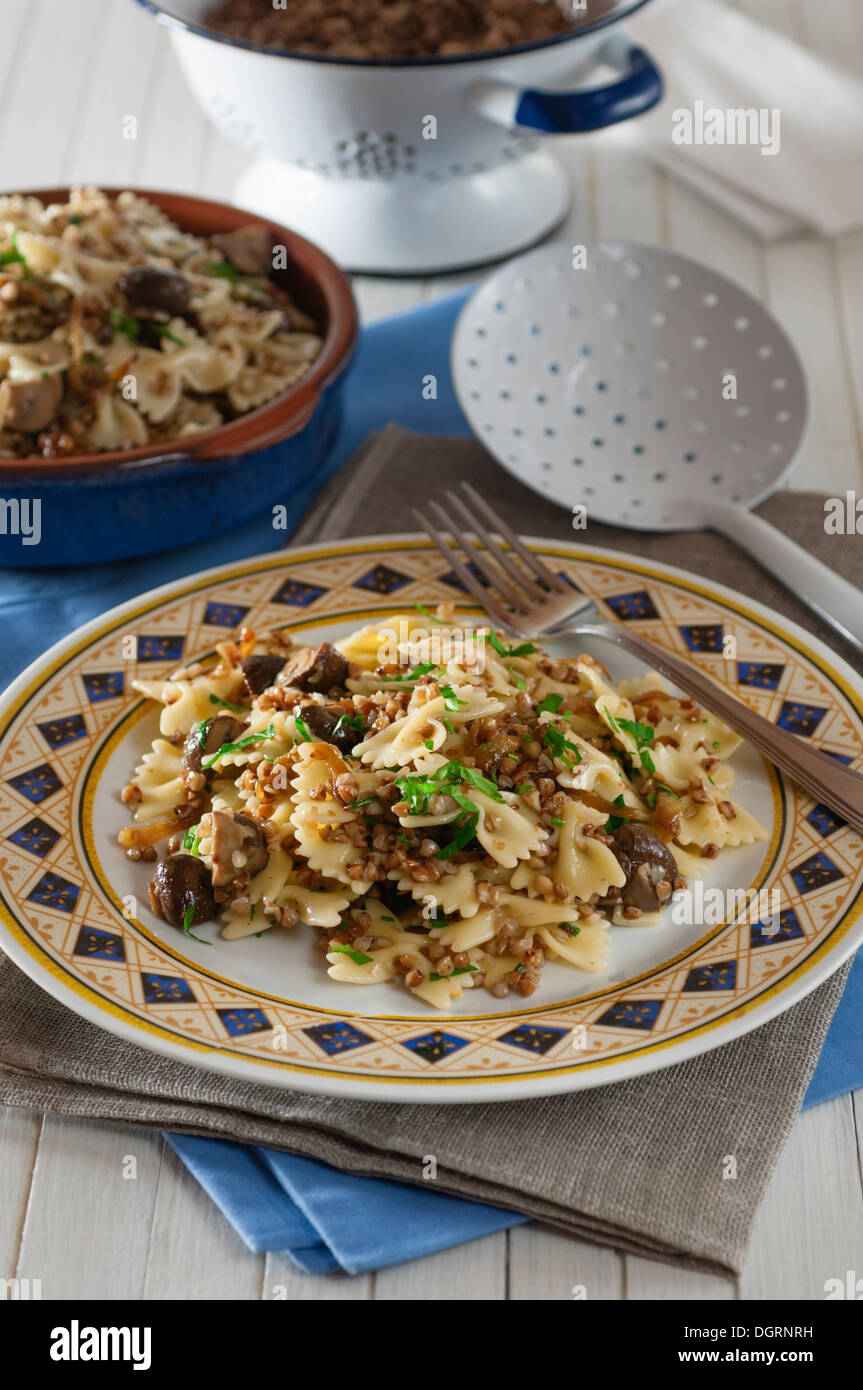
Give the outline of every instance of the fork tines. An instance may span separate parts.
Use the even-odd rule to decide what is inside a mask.
[[[567,587],[468,483],[461,483],[461,489],[472,508],[455,492],[447,491],[445,497],[449,512],[437,500],[430,500],[427,505],[437,524],[432,523],[418,508],[413,513],[460,580],[496,621],[506,627],[518,626],[514,618],[527,616],[552,595],[568,593]],[[453,537],[453,546],[445,539],[445,531]],[[483,550],[476,544],[473,536],[482,542]],[[467,558],[459,554],[459,546]]]

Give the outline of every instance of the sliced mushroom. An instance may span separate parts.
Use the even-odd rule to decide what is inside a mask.
[[[234,813],[224,810],[216,810],[211,813],[212,831],[212,883],[214,888],[225,887],[238,881],[251,879],[266,866],[268,855],[265,834],[259,825],[249,816],[243,813]]]
[[[218,915],[207,864],[191,854],[176,854],[160,861],[149,885],[149,896],[153,911],[174,927],[188,927],[214,919]],[[187,918],[190,908],[193,912]]]
[[[611,848],[626,875],[626,883],[612,896],[624,906],[637,908],[643,912],[655,912],[664,906],[671,896],[674,882],[680,876],[677,864],[670,850],[653,832],[644,825],[630,823],[619,827],[613,832]]]
[[[5,379],[0,386],[0,423],[4,429],[32,433],[45,429],[54,421],[63,398],[64,385],[62,374],[58,372],[51,372],[39,377],[16,380]]]
[[[254,697],[260,694],[272,685],[285,664],[285,658],[273,655],[260,654],[244,658],[240,663],[242,668],[248,692]]]
[[[278,678],[278,684],[311,692],[327,693],[333,689],[343,687],[348,674],[348,662],[331,644],[324,642],[316,648],[303,647],[291,656]]]
[[[185,740],[182,758],[182,766],[186,772],[202,772],[202,759],[215,753],[225,744],[236,741],[246,725],[229,715],[218,715],[194,727]]]
[[[267,276],[273,271],[273,254],[275,239],[273,231],[262,223],[250,223],[229,232],[216,234],[210,240],[220,250],[228,261],[243,275],[258,275]]]
[[[177,269],[152,265],[135,266],[123,274],[118,281],[118,287],[127,298],[133,311],[139,309],[164,313],[170,317],[183,316],[188,308],[191,295],[191,284]]]
[[[344,723],[339,727],[342,718],[347,715],[356,718],[356,713],[350,705],[346,706],[337,703],[323,704],[314,703],[303,706],[296,712],[305,723],[312,734],[324,742],[331,743],[344,753],[350,754],[356,744],[361,743],[365,735],[349,724]]]

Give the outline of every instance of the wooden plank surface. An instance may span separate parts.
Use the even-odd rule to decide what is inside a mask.
[[[804,1113],[795,1126],[761,1208],[747,1265],[739,1281],[697,1276],[568,1238],[540,1225],[525,1226],[371,1276],[311,1276],[300,1273],[286,1255],[251,1255],[159,1136],[0,1108],[0,1278],[42,1278],[44,1297],[333,1300],[540,1299],[633,1299],[824,1298],[824,1280],[863,1268],[863,1091]],[[4,0],[0,52],[0,186],[11,190],[73,180],[170,187],[228,199],[247,158],[207,124],[185,85],[165,33],[126,0]],[[573,210],[558,234],[572,243],[602,235],[640,238],[702,259],[766,299],[800,347],[812,385],[812,428],[791,485],[839,491],[861,485],[863,450],[863,229],[828,243],[809,233],[766,247],[726,213],[640,158],[609,133],[594,138],[559,140],[555,147],[574,184]],[[739,0],[738,7],[855,73],[863,74],[863,14],[857,0]],[[355,288],[364,322],[372,321],[475,281],[480,271],[431,279],[356,279]],[[137,117],[135,139],[123,138],[123,120]],[[135,1178],[122,1176],[134,1158]]]

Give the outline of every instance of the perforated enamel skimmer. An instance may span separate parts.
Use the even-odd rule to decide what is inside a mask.
[[[729,279],[686,257],[630,242],[601,240],[583,249],[554,243],[510,262],[483,284],[462,311],[452,343],[453,380],[463,409],[474,431],[494,456],[522,481],[569,510],[583,504],[590,519],[647,530],[716,529],[732,537],[858,647],[863,648],[863,595],[749,510],[775,491],[791,470],[807,421],[807,387],[801,363],[787,335],[759,303]]]

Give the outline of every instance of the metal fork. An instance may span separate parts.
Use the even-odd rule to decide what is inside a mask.
[[[449,514],[438,501],[428,501],[436,525],[417,509],[414,514],[468,591],[498,625],[526,639],[548,638],[565,633],[608,639],[657,670],[755,746],[769,760],[858,831],[863,832],[863,777],[790,733],[779,729],[687,662],[619,624],[598,621],[598,607],[551,570],[468,483],[460,485],[470,507],[454,492],[446,492]],[[488,582],[484,585],[468,565]],[[454,546],[447,541],[445,531],[453,537]],[[482,542],[482,549],[468,532]]]

